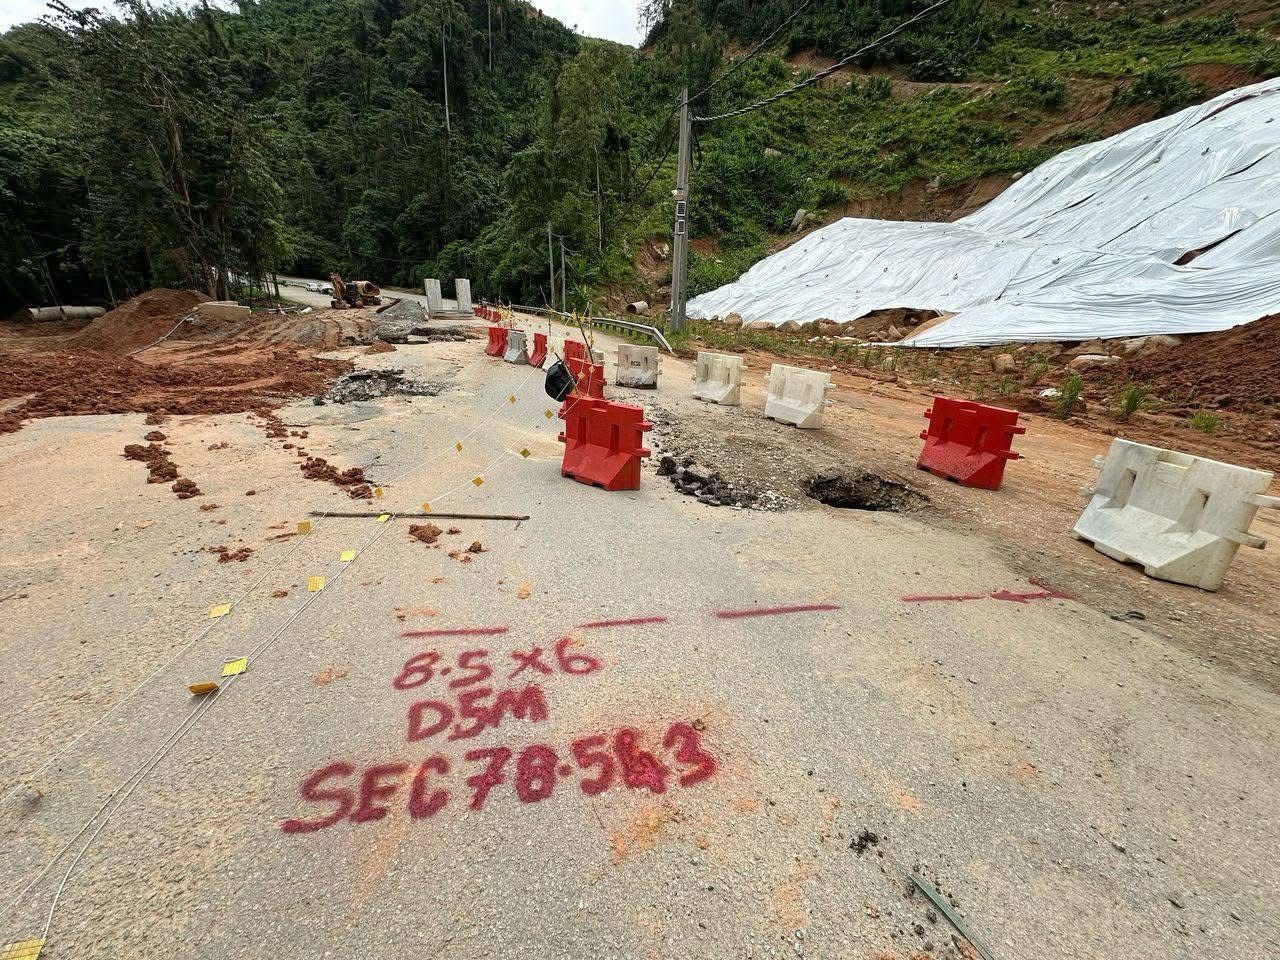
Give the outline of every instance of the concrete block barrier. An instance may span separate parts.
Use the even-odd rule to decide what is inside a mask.
[[[471,288],[469,279],[461,278],[455,279],[455,291],[457,302],[457,308],[459,312],[468,313],[472,312],[473,305],[472,300]]]
[[[765,417],[806,429],[814,429],[821,426],[825,407],[829,402],[825,397],[832,387],[830,374],[775,363],[767,377],[768,385],[765,412]]]
[[[742,357],[701,350],[697,355],[693,383],[693,396],[698,399],[722,405],[736,406],[741,404],[740,392],[745,366]]]
[[[427,299],[427,306],[429,315],[439,314],[443,308],[443,301],[441,283],[439,279],[426,279],[424,282],[424,294]]]
[[[657,347],[620,344],[618,348],[617,365],[615,381],[617,386],[645,389],[656,389],[660,370],[660,359]]]
[[[1280,498],[1265,495],[1274,475],[1269,473],[1116,438],[1107,456],[1093,461],[1100,474],[1097,486],[1083,491],[1091,500],[1072,532],[1076,538],[1090,543],[1101,553],[1119,561],[1141,565],[1148,576],[1212,591],[1219,588],[1240,546],[1263,548],[1267,541],[1248,532],[1258,509],[1280,507]]]
[[[512,329],[507,332],[506,348],[503,358],[507,363],[529,365],[529,358],[527,346],[527,334],[523,331]]]

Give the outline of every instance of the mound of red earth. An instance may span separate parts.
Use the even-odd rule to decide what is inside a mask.
[[[24,419],[59,416],[164,411],[182,415],[236,413],[262,408],[281,398],[320,394],[331,381],[349,368],[345,362],[325,361],[306,356],[291,348],[248,347],[236,355],[209,360],[194,358],[163,363],[144,363],[114,354],[53,352],[7,354],[2,360],[5,373],[0,385],[0,433],[18,429]]]
[[[1187,336],[1181,345],[1167,348],[1129,360],[1126,373],[1134,381],[1156,384],[1163,399],[1186,410],[1225,409],[1271,418],[1280,418],[1280,313],[1224,331]]]
[[[117,354],[124,354],[153,343],[167,333],[200,303],[208,301],[208,297],[193,291],[156,288],[133,298],[89,324],[66,341],[67,346],[74,349]]]

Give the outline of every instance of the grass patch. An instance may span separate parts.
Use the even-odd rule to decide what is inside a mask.
[[[1126,421],[1146,403],[1151,393],[1151,388],[1147,385],[1129,382],[1121,391],[1117,398],[1114,415],[1117,420]]]
[[[1211,435],[1216,433],[1220,425],[1220,416],[1209,411],[1201,410],[1192,414],[1188,421],[1189,426],[1193,429],[1203,433]]]
[[[1079,402],[1083,391],[1083,379],[1079,373],[1072,373],[1064,379],[1059,388],[1059,394],[1055,402],[1055,411],[1058,417],[1065,420],[1071,415]]]

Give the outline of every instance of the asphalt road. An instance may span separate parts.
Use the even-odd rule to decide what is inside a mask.
[[[108,810],[114,812],[69,873],[41,957],[376,958],[406,957],[958,957],[951,925],[913,891],[910,874],[931,879],[998,959],[1275,957],[1279,950],[1277,697],[1071,600],[903,603],[903,595],[1032,592],[988,545],[907,516],[813,508],[782,514],[710,508],[677,494],[647,467],[640,492],[609,493],[560,478],[558,428],[538,375],[485,357],[475,342],[404,347],[361,363],[409,368],[448,384],[438,397],[399,397],[342,407],[295,404],[280,415],[306,437],[271,441],[244,416],[174,418],[166,427],[178,462],[206,496],[182,503],[119,454],[148,429],[136,415],[40,421],[0,440],[6,547],[0,568],[4,637],[0,645],[0,790],[29,776],[81,732],[90,731],[0,808],[0,867],[7,906],[68,842],[79,837],[0,922],[0,941],[40,935],[67,867]],[[303,479],[287,442],[368,474],[385,489],[377,509],[527,513],[527,522],[442,521],[439,549],[410,537],[408,520],[322,519],[308,537],[287,536],[310,509],[352,509],[336,487]],[[247,654],[250,667],[201,713],[184,686]],[[662,403],[678,416],[687,400],[688,366],[664,358]],[[132,793],[128,778],[191,723]],[[208,546],[252,547],[246,562],[219,563]],[[210,622],[208,608],[244,595],[230,615]],[[176,662],[131,698],[121,699],[175,654]]]

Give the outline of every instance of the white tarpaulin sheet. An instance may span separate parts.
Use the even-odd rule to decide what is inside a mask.
[[[1017,182],[983,209],[952,224],[842,219],[757,264],[736,282],[691,300],[688,315],[701,318],[737,313],[746,321],[854,320],[874,310],[897,308],[929,309],[956,315],[903,342],[907,345],[944,347],[1044,340],[1065,341],[1223,330],[1280,311],[1280,78],[1226,93],[1207,103],[1059,155]],[[1181,267],[1176,262],[1210,247]]]

